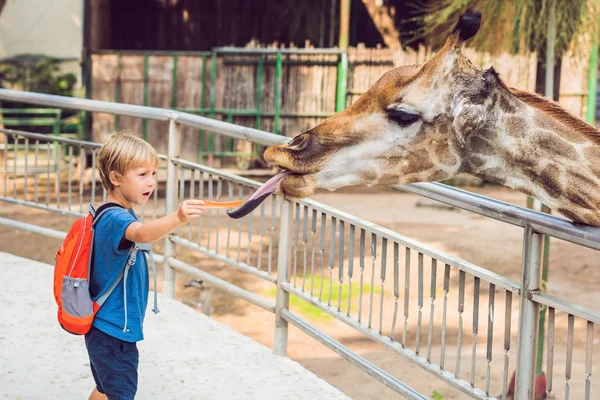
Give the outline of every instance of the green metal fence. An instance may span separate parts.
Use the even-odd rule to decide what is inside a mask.
[[[271,131],[277,134],[281,134],[282,119],[295,118],[326,118],[346,107],[348,69],[347,52],[337,49],[286,49],[218,47],[208,52],[120,51],[112,51],[108,50],[93,52],[94,55],[116,55],[116,80],[113,101],[122,102],[121,57],[135,55],[144,57],[143,81],[143,106],[149,106],[149,92],[150,72],[149,57],[154,56],[172,57],[172,86],[170,96],[170,108],[176,110],[231,122],[236,118],[253,118],[254,122],[245,125],[258,129],[265,128],[260,124],[265,120],[272,120]],[[285,65],[324,65],[337,68],[335,104],[331,104],[331,112],[300,112],[285,110],[282,103],[282,93],[286,83],[283,78]],[[218,58],[223,58],[223,65],[237,65],[254,67],[256,72],[255,106],[250,108],[222,107],[217,106],[217,94],[216,85],[218,73]],[[180,58],[186,56],[200,57],[201,61],[201,86],[199,106],[191,108],[178,105],[178,63]],[[252,145],[250,153],[236,151],[232,138],[226,139],[225,146],[216,146],[214,133],[200,131],[198,153],[199,159],[211,166],[213,157],[257,157],[260,151],[259,146]],[[274,68],[275,79],[272,97],[272,109],[265,109],[264,102],[266,98],[262,88],[266,68]],[[336,56],[337,60],[295,60],[290,57],[303,55],[318,55]],[[143,138],[148,139],[148,121],[143,119],[142,132]],[[92,92],[92,78],[86,82],[86,91],[89,99]],[[114,120],[114,129],[118,130],[122,128],[120,119],[117,115]],[[92,70],[91,59],[87,65],[89,77]],[[229,56],[244,56],[239,58]]]

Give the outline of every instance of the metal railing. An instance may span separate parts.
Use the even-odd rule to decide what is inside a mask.
[[[400,234],[312,200],[291,202],[274,195],[247,217],[235,221],[219,210],[208,211],[204,217],[179,229],[166,239],[161,259],[164,263],[163,292],[173,297],[176,271],[181,271],[275,314],[275,353],[286,355],[289,322],[407,398],[426,398],[401,381],[315,327],[290,310],[290,295],[339,320],[352,330],[403,357],[471,397],[479,399],[507,398],[512,368],[516,368],[516,399],[533,399],[539,307],[548,307],[546,366],[548,392],[555,393],[559,365],[564,368],[564,398],[568,398],[573,387],[583,388],[584,398],[592,399],[594,331],[600,324],[600,313],[540,292],[540,257],[544,234],[600,251],[600,230],[439,184],[412,184],[397,188],[523,228],[523,258],[521,283],[512,280]],[[169,153],[161,160],[166,166],[166,188],[139,212],[142,218],[153,218],[175,211],[179,200],[190,197],[227,200],[247,198],[260,183],[179,158],[180,126],[187,126],[265,145],[284,143],[288,138],[176,111],[146,107],[5,90],[0,90],[0,99],[168,121]],[[95,157],[99,144],[3,129],[0,135],[13,144],[14,153],[0,153],[0,200],[75,216],[83,215],[86,203],[106,198],[93,174],[85,179],[85,170],[95,170]],[[178,257],[190,249],[272,284],[276,292],[274,301],[199,269]],[[59,237],[58,231],[3,218],[1,224]],[[584,371],[573,370],[573,357],[585,357]],[[564,361],[555,356],[562,345],[567,352]],[[51,157],[60,168],[54,171],[46,166]],[[52,146],[62,147],[62,152],[48,153]],[[559,322],[564,314],[567,326]]]

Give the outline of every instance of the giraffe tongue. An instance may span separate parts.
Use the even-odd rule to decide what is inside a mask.
[[[236,210],[228,209],[227,214],[234,219],[239,219],[251,213],[256,208],[269,196],[277,189],[279,184],[284,177],[290,174],[290,171],[285,171],[279,173],[271,178],[266,182],[255,192],[249,197],[247,201]]]

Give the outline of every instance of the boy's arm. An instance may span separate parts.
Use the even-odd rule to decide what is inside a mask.
[[[132,242],[145,243],[152,243],[162,238],[178,227],[179,225],[199,217],[205,208],[203,200],[184,200],[176,212],[149,222],[144,223],[136,222],[131,223],[126,230],[124,235],[126,239]]]

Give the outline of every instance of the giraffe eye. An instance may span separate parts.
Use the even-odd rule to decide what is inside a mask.
[[[396,109],[388,111],[388,118],[389,118],[398,124],[402,126],[406,126],[410,125],[420,119],[419,115],[403,110]]]

